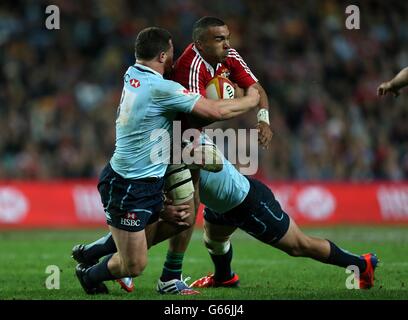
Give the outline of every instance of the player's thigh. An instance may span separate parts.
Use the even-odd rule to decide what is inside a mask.
[[[196,203],[200,204],[199,203],[199,199],[194,191],[195,191],[194,183],[198,184],[197,175],[192,175],[192,174],[185,164],[173,164],[168,166],[165,176],[165,180],[164,191],[166,192],[166,196],[171,199],[173,205],[189,205],[189,209],[186,210],[191,214],[184,221],[190,224],[190,225],[194,225],[196,217]]]
[[[121,260],[125,266],[139,266],[144,267],[147,261],[147,242],[146,237],[145,230],[141,230],[136,232],[118,229],[118,228],[112,226],[108,226],[111,232],[117,248],[117,251],[119,255]]]
[[[172,164],[167,167],[165,175],[164,191],[166,192],[167,197],[172,200],[173,205],[177,205],[185,203],[194,198],[194,188],[192,176],[190,171],[185,164]]]
[[[146,226],[156,221],[163,206],[163,191],[164,179],[141,180],[133,179],[125,179],[114,171],[109,164],[104,168],[99,181],[98,188],[105,211],[107,222],[110,228],[121,259],[128,267],[137,263],[142,264],[146,259],[146,252],[147,248],[145,230]]]
[[[261,200],[254,207],[249,209],[248,213],[245,217],[240,213],[242,220],[238,227],[257,239],[267,244],[273,245],[282,239],[288,231],[290,223],[290,217],[282,209],[278,201],[274,197],[269,189],[265,190],[265,195],[260,198]]]

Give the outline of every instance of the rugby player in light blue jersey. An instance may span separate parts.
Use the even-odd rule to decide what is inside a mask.
[[[82,263],[76,266],[76,275],[86,293],[91,294],[108,292],[103,281],[141,274],[147,263],[148,242],[153,240],[146,238],[145,228],[151,228],[149,234],[160,239],[171,236],[183,230],[177,224],[171,224],[158,220],[159,213],[163,207],[163,193],[164,177],[170,158],[165,156],[170,149],[171,141],[164,139],[151,139],[156,129],[166,130],[171,137],[172,121],[178,112],[190,113],[212,121],[227,119],[237,116],[255,107],[259,101],[259,93],[255,90],[249,90],[246,97],[230,100],[208,100],[198,94],[189,92],[180,84],[163,78],[163,74],[170,71],[173,63],[173,47],[170,32],[160,28],[146,28],[138,34],[135,46],[136,63],[127,70],[124,77],[124,86],[116,121],[116,142],[114,154],[100,175],[98,186],[110,231],[113,236],[112,244],[118,252],[105,257],[102,261],[92,266]],[[152,161],[152,150],[158,146],[162,150],[163,158],[159,161]],[[76,248],[75,253],[81,252],[81,248]],[[193,186],[189,191],[193,195]]]
[[[338,247],[332,241],[305,235],[291,218],[285,213],[269,188],[258,180],[244,176],[227,160],[221,155],[223,160],[222,170],[218,172],[211,172],[200,170],[199,192],[201,201],[206,207],[204,211],[204,241],[215,267],[214,274],[198,279],[190,285],[194,288],[225,287],[237,287],[239,283],[239,276],[231,270],[232,252],[230,237],[237,228],[241,229],[262,242],[282,250],[292,256],[297,257],[308,257],[324,263],[335,265],[346,268],[352,264],[359,269],[359,286],[363,289],[371,288],[374,283],[374,272],[378,262],[376,255],[370,253],[359,256],[348,252]],[[111,252],[101,252],[102,239],[86,247],[88,259],[96,259]],[[177,222],[178,212],[186,209],[167,204],[161,217],[169,221]],[[168,287],[158,286],[157,290],[161,293],[181,293],[175,284],[177,280],[168,281]],[[125,278],[121,280],[122,288],[129,292],[133,290],[133,282],[131,278]],[[208,145],[213,143],[206,138],[205,140]],[[99,251],[99,256],[94,255]]]
[[[338,247],[331,241],[306,235],[299,229],[294,220],[289,217],[283,210],[271,191],[267,186],[258,180],[244,176],[225,158],[222,171],[216,173],[200,170],[200,198],[206,207],[204,211],[204,241],[215,267],[214,274],[198,279],[190,285],[194,288],[225,287],[235,287],[239,285],[239,276],[231,271],[232,251],[230,237],[237,228],[242,230],[264,243],[282,250],[293,257],[308,257],[324,263],[335,265],[345,268],[351,265],[356,266],[359,270],[359,288],[364,289],[372,288],[374,281],[374,273],[378,260],[375,254],[370,253],[359,256],[348,252]],[[172,217],[174,208],[166,206],[167,216]]]
[[[231,270],[231,264],[233,252],[230,238],[234,231],[239,228],[262,242],[282,250],[293,257],[308,257],[324,263],[335,265],[345,268],[351,265],[357,266],[359,273],[359,288],[364,289],[372,288],[374,281],[374,272],[378,262],[376,255],[370,253],[359,256],[348,252],[338,247],[332,242],[328,240],[305,235],[291,218],[283,210],[271,191],[267,186],[258,180],[244,176],[227,160],[223,156],[223,166],[221,172],[211,172],[200,170],[199,192],[201,201],[206,207],[204,211],[204,242],[207,247],[215,268],[214,274],[198,279],[191,284],[191,288],[228,287],[236,287],[240,284],[238,275]],[[167,204],[163,217],[167,216],[169,220],[174,219],[178,207]],[[174,293],[175,290],[162,290],[170,286],[157,286],[159,293]],[[131,279],[124,279],[123,282],[132,285]],[[205,139],[208,144],[212,143],[209,139]],[[166,281],[170,283],[175,280]]]

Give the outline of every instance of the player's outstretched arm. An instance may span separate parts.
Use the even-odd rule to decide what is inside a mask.
[[[207,99],[203,97],[200,98],[195,105],[192,111],[192,114],[209,120],[216,121],[229,119],[235,117],[244,113],[254,108],[258,105],[260,97],[258,90],[253,88],[249,88],[246,96],[241,98],[226,100],[228,99],[215,100]]]
[[[393,93],[396,98],[399,94],[399,90],[404,87],[408,85],[408,67],[407,67],[403,69],[393,78],[393,79],[387,82],[382,83],[377,89],[377,95],[382,96],[387,94],[388,93]]]

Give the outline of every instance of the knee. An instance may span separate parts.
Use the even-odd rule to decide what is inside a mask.
[[[129,261],[126,265],[128,276],[132,277],[136,277],[141,275],[145,268],[147,264],[147,261],[145,260],[139,260],[137,261]]]
[[[231,244],[230,245],[229,237],[219,237],[216,239],[211,239],[204,233],[203,239],[206,247],[209,251],[211,253],[217,255],[222,255],[228,252],[230,248]]]

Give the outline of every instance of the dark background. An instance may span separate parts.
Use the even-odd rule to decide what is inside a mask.
[[[176,58],[191,40],[192,23],[204,15],[215,15],[227,23],[232,34],[232,43],[269,94],[272,124],[275,134],[270,150],[260,152],[260,177],[277,180],[403,180],[408,178],[408,118],[407,91],[398,98],[377,98],[375,89],[382,82],[390,79],[400,70],[408,65],[408,1],[353,1],[361,13],[360,30],[347,30],[345,26],[347,1],[246,1],[242,0],[174,1],[107,1],[4,1],[0,6],[0,179],[42,179],[96,177],[112,153],[114,146],[114,119],[122,88],[122,77],[128,66],[134,63],[134,39],[142,28],[155,25],[167,28],[173,34]],[[45,25],[45,9],[50,3],[60,7],[60,30],[46,30]],[[257,117],[253,114],[220,125],[235,128],[254,128]]]

